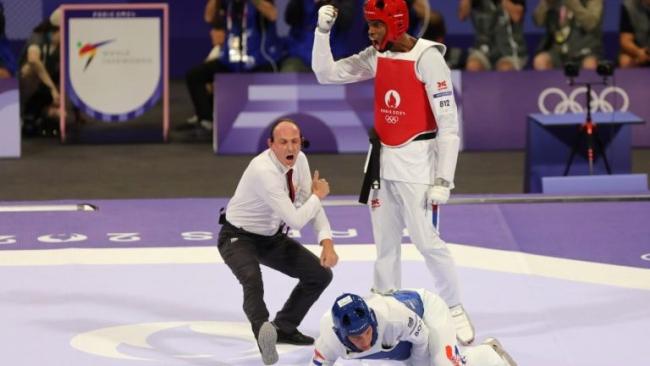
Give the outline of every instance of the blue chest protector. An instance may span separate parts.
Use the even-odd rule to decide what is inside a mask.
[[[411,356],[412,342],[402,341],[390,350],[386,351],[382,351],[366,356],[360,358],[362,359],[373,359],[396,360],[403,361],[408,359]],[[391,296],[403,304],[415,313],[422,318],[424,313],[424,307],[423,302],[419,294],[415,291],[401,290],[386,296]]]

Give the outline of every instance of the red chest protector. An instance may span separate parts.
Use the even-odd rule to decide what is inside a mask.
[[[422,133],[436,131],[437,127],[427,96],[424,84],[416,78],[414,61],[390,59],[383,57],[377,57],[377,70],[375,80],[375,118],[374,127],[382,143],[389,146],[400,146]]]

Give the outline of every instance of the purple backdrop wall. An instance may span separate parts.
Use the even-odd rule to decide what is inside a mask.
[[[476,150],[520,149],[525,147],[525,132],[527,115],[531,113],[545,113],[544,108],[550,112],[582,112],[585,102],[584,88],[569,87],[563,74],[559,71],[538,72],[533,70],[514,73],[463,73],[463,120],[465,149]],[[646,121],[650,121],[650,110],[648,86],[650,82],[650,69],[636,69],[634,70],[617,70],[614,78],[608,87],[594,86],[592,110],[607,112],[610,106],[615,110],[627,110],[639,116]],[[633,127],[633,147],[650,147],[650,124],[646,124]],[[602,81],[600,77],[594,73],[583,73],[575,81]]]
[[[217,75],[215,79],[215,152],[226,154],[255,153],[265,148],[266,128],[278,117],[292,117],[305,126],[306,134],[312,143],[311,152],[329,152],[356,153],[366,151],[368,145],[365,132],[372,124],[373,81],[346,85],[318,85],[312,74],[241,74],[237,75]],[[585,87],[569,87],[561,71],[540,72],[530,71],[507,73],[488,72],[470,73],[453,71],[455,93],[459,102],[462,121],[464,150],[489,150],[522,149],[526,146],[526,119],[530,113],[582,113],[585,105]],[[646,121],[650,120],[650,106],[647,87],[650,83],[650,69],[618,70],[608,86],[594,85],[592,111],[622,110],[632,112]],[[650,147],[650,123],[633,126],[632,141],[634,147]],[[603,81],[596,73],[584,73],[576,81]]]
[[[266,140],[270,123],[281,117],[292,118],[301,124],[305,137],[311,141],[310,152],[342,152],[351,153],[366,152],[368,145],[367,130],[372,124],[372,105],[373,85],[371,81],[346,85],[319,85],[312,73],[293,73],[271,74],[255,73],[257,74],[217,74],[215,78],[215,122],[214,149],[216,153],[233,154],[247,154],[259,152],[266,148]]]
[[[0,79],[0,158],[5,157],[19,157],[21,149],[20,138],[19,103],[18,82],[14,79]]]

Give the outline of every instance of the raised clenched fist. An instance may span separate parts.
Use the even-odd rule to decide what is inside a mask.
[[[325,33],[329,33],[335,21],[338,14],[338,10],[334,6],[330,5],[325,5],[320,7],[318,13],[318,21],[317,26],[320,32]]]

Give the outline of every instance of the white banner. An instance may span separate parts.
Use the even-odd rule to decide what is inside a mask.
[[[83,110],[91,110],[101,115],[119,116],[123,121],[134,115],[139,115],[152,101],[161,95],[161,18],[78,18],[72,17],[69,23],[68,38],[69,44],[68,49],[69,73],[72,101]]]

